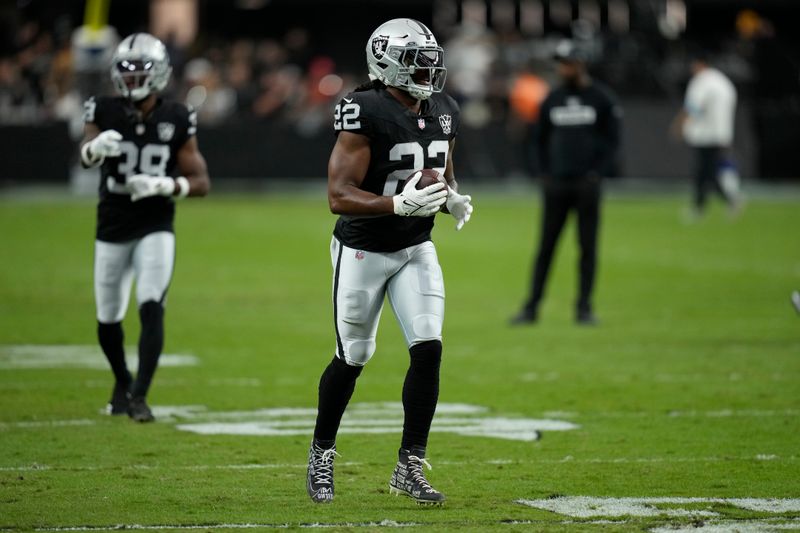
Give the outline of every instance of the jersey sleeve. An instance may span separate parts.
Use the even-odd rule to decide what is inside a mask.
[[[175,113],[176,117],[175,122],[176,128],[175,145],[178,149],[189,140],[197,134],[197,114],[195,109],[191,106],[178,103],[175,103]]]
[[[109,108],[110,106],[109,99],[105,97],[98,97],[92,96],[84,102],[83,118],[84,124],[95,124],[101,131],[109,128],[107,124],[109,115]]]
[[[455,138],[458,135],[460,127],[460,119],[461,115],[460,112],[460,108],[458,104],[455,100],[451,98],[452,104],[452,126],[451,139]]]
[[[359,93],[350,93],[341,99],[334,109],[334,131],[336,135],[343,131],[347,131],[363,135],[370,136],[373,132],[374,127],[373,122],[370,118],[369,101]]]

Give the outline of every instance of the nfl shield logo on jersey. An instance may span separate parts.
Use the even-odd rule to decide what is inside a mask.
[[[355,252],[355,258],[360,261],[361,259],[362,261],[365,257],[365,252],[361,250],[359,250]]]
[[[157,130],[159,139],[163,142],[168,142],[173,138],[175,131],[175,125],[171,123],[162,122],[157,124]]]
[[[444,134],[450,134],[452,126],[452,120],[451,115],[447,114],[439,116],[440,125]]]
[[[420,129],[424,129],[426,125],[425,119],[423,118],[419,118],[418,121],[418,125]]]

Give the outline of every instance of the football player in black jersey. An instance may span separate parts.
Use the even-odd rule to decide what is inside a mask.
[[[196,144],[196,114],[182,104],[161,99],[157,94],[167,86],[171,72],[168,55],[162,42],[149,34],[137,33],[126,37],[116,49],[111,68],[111,77],[120,96],[90,98],[85,105],[85,134],[80,150],[82,165],[101,168],[97,217],[94,281],[99,343],[109,362],[116,380],[109,405],[110,414],[128,414],[134,421],[149,422],[155,420],[145,400],[164,342],[163,317],[167,291],[173,271],[175,248],[173,225],[176,199],[191,196],[205,196],[210,187],[206,163]],[[134,277],[141,324],[138,373],[134,381],[128,370],[124,357],[122,321],[126,311]]]
[[[317,421],[309,455],[307,491],[314,503],[331,502],[334,496],[333,467],[336,434],[358,376],[376,349],[375,336],[384,301],[387,294],[411,354],[402,394],[405,415],[399,458],[389,483],[391,493],[404,494],[421,503],[441,503],[446,497],[430,485],[423,473],[428,435],[438,399],[439,373],[442,350],[441,334],[444,311],[444,284],[431,234],[435,213],[444,209],[456,219],[458,230],[468,221],[472,212],[471,197],[457,193],[451,154],[460,121],[456,101],[442,93],[446,74],[441,49],[427,26],[410,19],[394,19],[380,26],[367,41],[366,54],[371,81],[344,97],[334,110],[334,128],[338,137],[328,165],[328,195],[331,211],[339,215],[331,245],[333,269],[333,305],[336,340],[335,355],[320,378]],[[416,189],[423,168],[438,170],[448,181]]]

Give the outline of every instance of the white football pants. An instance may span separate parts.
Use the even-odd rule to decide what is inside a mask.
[[[384,253],[356,250],[343,245],[334,237],[331,243],[331,256],[334,270],[333,283],[333,297],[337,347],[335,353],[349,365],[364,366],[375,352],[377,329],[386,294],[409,347],[429,340],[441,340],[445,295],[442,273],[434,245],[429,241],[395,252]]]
[[[95,241],[94,287],[98,321],[102,323],[116,323],[123,319],[128,305],[133,279],[136,278],[136,297],[138,306],[150,300],[165,303],[166,293],[171,280],[175,257],[175,238],[173,233],[161,231],[149,234],[139,239],[120,243]]]

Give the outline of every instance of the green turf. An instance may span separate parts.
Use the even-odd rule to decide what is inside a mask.
[[[800,318],[790,306],[789,293],[800,285],[800,208],[792,201],[753,200],[740,220],[729,221],[719,206],[695,226],[680,223],[682,199],[650,197],[612,199],[604,205],[596,308],[602,325],[587,329],[572,324],[577,258],[574,226],[568,225],[560,246],[539,325],[512,329],[505,324],[524,298],[538,222],[535,196],[476,195],[474,219],[457,234],[450,219],[440,215],[434,235],[447,285],[447,304],[440,402],[484,405],[495,416],[563,419],[581,426],[574,431],[544,432],[541,441],[529,442],[433,433],[429,442],[430,480],[449,497],[445,507],[428,510],[388,495],[387,485],[400,434],[340,435],[335,504],[314,507],[305,495],[304,482],[308,437],[205,436],[176,430],[172,420],[144,426],[98,414],[110,391],[111,372],[81,368],[0,369],[0,528],[26,530],[37,527],[148,525],[300,524],[416,523],[424,530],[643,530],[660,525],[693,523],[693,518],[645,517],[604,525],[518,505],[514,500],[558,496],[800,498]],[[245,411],[268,407],[315,407],[317,379],[333,352],[329,244],[333,221],[323,196],[259,196],[244,198],[219,195],[179,205],[177,265],[168,303],[166,352],[196,354],[199,366],[160,368],[150,395],[153,405],[203,405],[211,411]],[[14,345],[91,345],[95,343],[92,269],[94,208],[86,201],[29,201],[4,199],[0,209],[0,365]],[[398,401],[408,357],[388,306],[378,336],[378,351],[360,379],[352,402]],[[767,514],[714,504],[722,519],[793,518],[799,514]],[[135,344],[138,325],[133,305],[125,321],[128,344]]]

